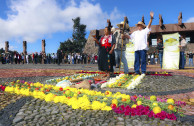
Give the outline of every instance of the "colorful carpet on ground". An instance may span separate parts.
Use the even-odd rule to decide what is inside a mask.
[[[51,102],[60,103],[66,104],[70,106],[74,109],[82,109],[86,110],[87,109],[98,110],[113,111],[119,114],[123,114],[126,116],[130,115],[133,116],[137,115],[139,116],[143,115],[147,115],[151,118],[154,117],[154,118],[175,120],[177,119],[176,114],[183,116],[182,106],[184,106],[186,102],[176,101],[172,99],[161,99],[154,96],[147,97],[141,96],[132,96],[125,94],[119,92],[113,93],[109,91],[103,92],[93,90],[85,89],[79,89],[70,87],[74,81],[72,80],[81,80],[93,78],[103,73],[96,71],[82,71],[77,74],[60,78],[51,79],[46,81],[49,84],[43,84],[39,82],[34,83],[30,82],[27,82],[20,80],[15,81],[1,85],[0,86],[0,91],[4,91],[13,94],[28,96],[30,96],[44,100],[47,102]],[[132,89],[139,84],[145,75],[131,75],[119,74],[117,76],[101,83],[101,88],[107,87],[112,88],[123,88]],[[150,73],[150,75],[171,75],[165,72],[163,73]],[[63,86],[55,86],[62,82],[68,82],[68,85]],[[80,84],[75,81],[75,84]]]

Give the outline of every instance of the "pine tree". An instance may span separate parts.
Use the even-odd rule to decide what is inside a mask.
[[[82,24],[80,24],[80,19],[81,21],[80,17],[78,17],[74,19],[71,20],[74,22],[73,29],[72,40],[68,39],[67,41],[63,42],[60,43],[60,49],[64,50],[63,51],[63,52],[70,53],[74,53],[74,52],[78,53],[82,53],[82,51],[85,45],[86,41],[85,34],[86,36],[86,25]]]

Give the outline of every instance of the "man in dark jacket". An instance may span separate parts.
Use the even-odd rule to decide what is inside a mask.
[[[161,67],[162,69],[162,65],[163,55],[163,50],[164,46],[163,48],[163,43],[162,39],[159,38],[157,42],[157,47],[159,55],[159,58]]]
[[[62,50],[59,49],[57,52],[58,65],[60,65],[60,64],[62,60]]]

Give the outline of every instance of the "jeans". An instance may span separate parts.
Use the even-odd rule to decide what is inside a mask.
[[[163,52],[159,52],[159,58],[161,67],[162,69],[162,64],[163,56]]]
[[[120,62],[119,57],[117,52],[120,50],[114,50],[115,54],[115,58],[116,66],[119,66]]]
[[[155,58],[155,64],[157,64],[158,60],[158,58]]]
[[[134,67],[135,73],[139,74],[140,73],[139,68],[140,70],[140,61],[141,63],[141,70],[142,74],[145,74],[146,72],[146,56],[147,50],[137,50],[139,51],[135,51],[135,62]]]
[[[189,67],[190,65],[193,66],[193,58],[189,58]]]
[[[154,58],[151,58],[151,63],[153,66],[154,62]]]
[[[180,52],[180,56],[179,69],[184,69],[184,68],[185,64],[184,66],[185,62],[185,59],[184,52]]]
[[[121,60],[124,65],[124,73],[127,74],[128,74],[128,65],[125,55],[125,51],[122,51],[122,59]],[[118,57],[121,57],[121,51],[119,50],[115,50],[115,59],[118,59]],[[117,65],[117,62],[116,63]],[[118,64],[119,64],[119,63],[118,62]]]

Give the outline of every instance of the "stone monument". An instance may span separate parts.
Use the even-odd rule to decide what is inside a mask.
[[[23,41],[23,51],[24,59],[24,63],[26,63],[26,59],[27,51],[27,42],[25,41]]]
[[[9,41],[6,41],[5,44],[5,53],[8,53],[9,49]]]
[[[178,25],[181,26],[183,25],[182,20],[182,12],[180,12],[178,18]]]
[[[46,58],[45,47],[46,46],[45,39],[43,39],[42,42],[42,54],[41,52],[42,58],[42,64],[44,64],[44,59]]]
[[[163,19],[161,14],[159,14],[159,24],[162,29],[163,26]]]

